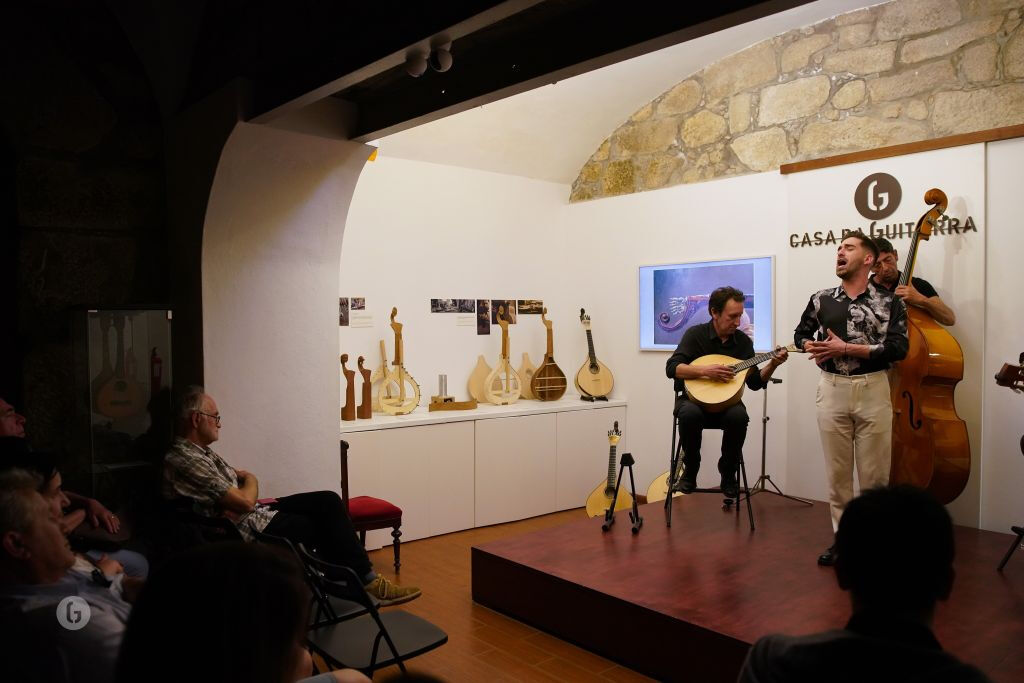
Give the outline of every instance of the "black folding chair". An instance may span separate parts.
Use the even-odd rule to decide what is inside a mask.
[[[402,672],[406,672],[405,661],[443,645],[448,641],[447,633],[428,621],[398,608],[381,613],[376,602],[365,590],[361,581],[352,569],[323,561],[298,544],[299,555],[310,570],[308,575],[317,587],[313,594],[320,600],[329,595],[356,603],[367,613],[350,618],[312,627],[307,635],[307,641],[311,649],[334,667],[357,669],[370,677],[375,670],[397,664]],[[324,611],[329,612],[330,606],[322,604]]]

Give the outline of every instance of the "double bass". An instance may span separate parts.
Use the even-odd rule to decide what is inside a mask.
[[[890,380],[893,411],[892,454],[890,484],[909,484],[929,490],[942,505],[953,501],[965,488],[970,472],[970,448],[966,423],[956,413],[954,394],[956,385],[963,377],[963,353],[958,341],[923,309],[907,306],[908,352],[906,358],[896,364]],[[908,285],[911,281],[920,243],[929,239],[933,228],[945,212],[948,202],[946,195],[939,189],[930,189],[923,198],[931,207],[917,222],[899,285]]]

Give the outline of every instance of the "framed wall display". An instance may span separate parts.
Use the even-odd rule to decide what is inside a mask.
[[[750,258],[639,267],[639,319],[640,349],[645,350],[674,350],[685,331],[694,325],[709,322],[708,301],[711,292],[721,286],[732,286],[745,293],[745,310],[740,329],[752,337],[756,351],[766,351],[774,348],[773,331],[773,286],[774,260],[771,256]]]

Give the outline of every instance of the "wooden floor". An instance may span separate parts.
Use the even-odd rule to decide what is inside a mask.
[[[619,665],[474,603],[471,597],[470,546],[570,523],[585,518],[584,510],[578,509],[512,523],[476,529],[403,544],[400,583],[421,586],[424,595],[401,608],[430,620],[449,633],[449,643],[412,661],[408,665],[410,672],[427,673],[447,681],[647,681],[651,680]],[[394,578],[391,547],[369,553],[376,570]],[[374,680],[384,680],[397,672],[396,666],[377,672]]]

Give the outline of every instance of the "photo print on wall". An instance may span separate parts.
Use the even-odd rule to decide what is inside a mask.
[[[491,322],[490,309],[490,300],[476,300],[476,308],[477,330],[477,335],[489,335]]]
[[[431,313],[452,313],[457,312],[457,299],[430,299]]]
[[[498,325],[497,315],[499,307],[504,306],[506,319],[510,324],[516,324],[516,300],[503,300],[491,299],[491,324]]]
[[[529,314],[536,315],[540,315],[543,310],[543,300],[536,300],[528,299],[526,300],[518,300],[517,309],[519,315]]]
[[[457,299],[456,302],[457,312],[462,313],[474,313],[476,309],[476,299]]]
[[[351,303],[350,308],[353,311],[360,311],[365,310],[366,304],[365,297],[352,297],[350,300]]]
[[[347,297],[339,298],[339,317],[338,315],[339,326],[349,326],[349,300]]]

